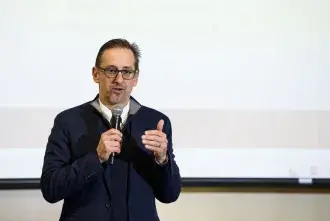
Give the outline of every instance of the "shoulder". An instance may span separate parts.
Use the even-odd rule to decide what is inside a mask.
[[[172,124],[170,118],[164,113],[159,110],[157,110],[153,108],[145,106],[141,106],[138,116],[139,121],[143,120],[143,124],[149,128],[155,128],[155,127],[161,119],[162,120],[164,121],[164,129],[163,129],[167,134],[171,134],[172,128]]]
[[[137,113],[137,114],[139,117],[137,118],[144,119],[148,119],[148,121],[161,120],[162,118],[165,122],[169,122],[170,124],[170,118],[163,112],[154,108],[144,105],[140,103],[133,97],[131,97],[131,100],[135,101],[133,102],[140,106],[140,108]]]
[[[154,118],[161,118],[167,121],[170,121],[169,117],[163,112],[154,108],[149,107],[147,106],[141,105],[140,111],[139,111],[141,115],[145,116],[143,117]]]
[[[60,112],[55,116],[54,123],[61,124],[66,124],[70,122],[73,122],[81,118],[83,112],[84,112],[89,108],[90,108],[89,102],[88,102],[81,104],[65,109]]]

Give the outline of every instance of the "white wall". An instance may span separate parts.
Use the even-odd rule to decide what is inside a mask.
[[[0,70],[1,76],[0,99],[0,128],[2,136],[0,140],[0,178],[38,178],[41,172],[42,156],[54,116],[59,111],[92,99],[97,92],[97,86],[92,82],[91,71],[99,47],[106,41],[112,38],[124,37],[141,45],[142,55],[139,82],[133,94],[143,104],[165,111],[173,121],[174,144],[183,176],[241,177],[330,178],[330,139],[328,135],[330,130],[330,68],[329,64],[330,50],[330,0],[169,0],[165,1],[143,0],[100,1],[74,0],[40,1],[2,0],[0,4]],[[34,162],[24,169],[13,167],[18,158]],[[198,159],[204,167],[193,168],[190,163]],[[193,129],[197,124],[200,132],[198,137]],[[17,134],[21,134],[21,139],[16,139]],[[9,172],[3,168],[13,168]],[[243,161],[245,170],[241,167]]]
[[[143,54],[141,69],[141,80],[134,94],[142,103],[156,108],[176,110],[247,110],[287,111],[298,110],[329,111],[330,77],[329,73],[330,37],[330,0],[223,0],[113,1],[103,0],[96,2],[84,0],[31,1],[8,0],[0,2],[0,69],[1,77],[0,98],[2,111],[8,108],[19,109],[24,113],[25,108],[64,108],[84,102],[94,96],[97,87],[92,83],[90,71],[99,46],[110,38],[125,37],[140,44]],[[325,194],[198,192],[184,192],[176,204],[158,206],[162,220],[180,221],[184,220],[195,221],[328,221],[330,216],[330,196]],[[0,221],[57,220],[61,204],[49,205],[43,200],[39,191],[0,191]],[[244,148],[249,144],[242,133],[223,135],[235,127],[244,125],[231,120],[226,116],[217,121],[209,121],[215,129],[220,120],[221,126],[222,143],[231,137],[231,144]],[[326,148],[329,147],[329,124],[318,126],[317,122],[324,121],[323,114],[318,114],[312,122],[316,129],[302,138]],[[264,130],[265,121],[259,121],[261,126],[241,128],[255,134],[260,130],[272,132],[271,123],[266,124],[268,130]],[[2,124],[10,136],[15,136],[18,130],[7,130],[10,123],[4,124],[8,114],[1,114]],[[175,136],[182,139],[180,124],[175,122]],[[0,173],[10,176],[3,170],[12,167],[2,161],[0,165]],[[276,124],[278,131],[298,131]],[[266,139],[274,146],[283,139]],[[181,142],[184,148],[191,141],[190,137]],[[309,173],[310,166],[306,160],[304,172]],[[14,149],[22,146],[9,146],[5,144],[0,147]],[[44,148],[44,145],[32,145],[25,148]],[[299,139],[294,139],[295,144],[306,143]],[[245,122],[256,122],[255,118],[248,118]],[[38,144],[47,135],[35,139]],[[256,144],[264,144],[263,140],[255,139]],[[17,156],[12,154],[12,162],[17,162]],[[193,122],[196,116],[192,115],[187,121]],[[28,126],[24,132],[33,131]],[[206,156],[204,162],[212,162]],[[292,148],[289,144],[282,148]],[[6,140],[1,136],[1,143]],[[167,90],[170,84],[172,91]],[[301,124],[295,123],[296,128]],[[251,165],[244,166],[251,169]]]

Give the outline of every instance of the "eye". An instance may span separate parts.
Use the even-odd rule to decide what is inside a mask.
[[[134,72],[131,70],[122,70],[122,73],[126,75],[132,74]]]
[[[113,74],[118,72],[118,70],[117,69],[109,68],[105,70],[106,72],[111,73]]]

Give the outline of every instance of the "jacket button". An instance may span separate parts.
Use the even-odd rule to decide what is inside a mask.
[[[110,206],[109,202],[108,204],[107,202],[105,205],[106,208],[109,208]]]

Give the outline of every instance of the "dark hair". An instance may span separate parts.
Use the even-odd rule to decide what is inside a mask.
[[[123,48],[131,50],[133,53],[135,58],[135,62],[134,65],[136,70],[139,70],[139,63],[141,55],[140,50],[137,44],[133,43],[131,43],[125,39],[119,38],[115,39],[112,39],[102,45],[97,55],[95,63],[95,66],[100,67],[102,56],[105,50],[111,49],[114,48]]]

